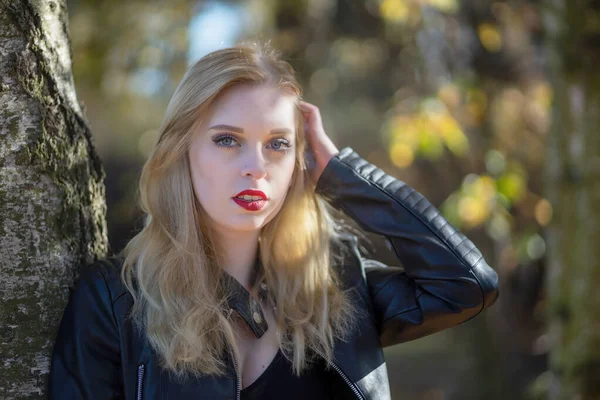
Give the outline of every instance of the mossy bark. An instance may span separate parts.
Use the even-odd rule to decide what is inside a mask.
[[[583,400],[600,399],[600,272],[600,247],[596,241],[600,235],[600,135],[597,130],[600,125],[600,80],[596,68],[600,60],[600,45],[597,39],[600,32],[597,22],[600,9],[598,2],[584,1],[551,0],[546,2],[545,16],[547,35],[547,57],[551,81],[554,89],[553,120],[547,143],[545,184],[547,197],[553,206],[554,213],[553,220],[547,231],[548,256],[546,285],[548,320],[548,334],[552,344],[550,356],[550,370],[544,378],[547,394],[543,397],[554,400],[573,399]]]
[[[105,214],[104,172],[93,145],[91,135],[75,93],[71,70],[71,59],[66,6],[65,0],[0,0],[0,351],[1,377],[0,382],[0,399],[43,398],[49,366],[49,359],[58,325],[79,266],[106,255],[107,245]]]

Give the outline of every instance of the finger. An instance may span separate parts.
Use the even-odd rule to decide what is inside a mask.
[[[304,101],[300,101],[299,106],[300,104],[300,107],[307,111],[312,112],[319,109],[316,106],[310,103]]]
[[[299,106],[300,112],[303,116],[303,117],[307,118],[311,114],[311,110],[309,108],[302,106],[300,108]]]
[[[321,118],[320,111],[318,107],[312,104],[300,100],[301,110],[304,117],[310,124],[317,125],[321,124]]]
[[[312,106],[307,106],[306,110],[302,112],[305,113],[306,118],[313,121],[319,121],[321,117],[320,114],[318,107],[314,106],[310,105]]]

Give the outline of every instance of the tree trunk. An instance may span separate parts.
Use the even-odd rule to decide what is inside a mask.
[[[547,143],[545,185],[547,197],[553,206],[554,218],[547,232],[548,263],[546,285],[548,321],[548,335],[552,346],[550,356],[550,370],[545,376],[547,399],[600,399],[600,297],[600,247],[596,241],[600,235],[600,133],[600,80],[596,71],[600,56],[597,38],[598,31],[594,21],[600,10],[598,2],[586,1],[548,0],[546,6],[548,64],[554,91],[553,120]]]
[[[0,383],[0,399],[43,398],[50,355],[58,325],[79,266],[106,255],[107,247],[103,170],[91,140],[91,135],[75,93],[71,70],[71,59],[65,0],[0,0],[0,290],[0,364],[3,368]]]

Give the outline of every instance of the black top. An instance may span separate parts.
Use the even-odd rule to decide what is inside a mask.
[[[247,387],[241,390],[241,400],[253,400],[257,399],[264,400],[279,399],[293,400],[298,399],[325,400],[331,397],[329,392],[330,384],[330,373],[325,370],[325,362],[321,359],[317,362],[313,364],[299,376],[294,375],[292,371],[292,365],[283,355],[279,350],[272,362],[254,382]]]

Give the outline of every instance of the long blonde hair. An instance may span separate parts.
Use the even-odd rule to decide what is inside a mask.
[[[271,84],[300,100],[302,93],[291,66],[281,59],[280,53],[265,44],[240,44],[234,47],[218,50],[203,57],[189,68],[168,105],[157,143],[143,168],[139,184],[140,207],[147,217],[145,227],[125,246],[122,279],[135,300],[131,314],[136,326],[144,331],[152,347],[160,357],[161,365],[180,377],[192,372],[196,376],[211,374],[221,375],[226,372],[225,351],[231,350],[238,356],[232,322],[227,311],[227,290],[222,283],[223,269],[218,265],[217,247],[204,211],[194,196],[187,155],[193,129],[202,121],[214,100],[223,90],[237,84]],[[275,314],[280,348],[286,357],[291,360],[295,373],[300,374],[318,353],[331,362],[334,338],[345,339],[353,328],[355,313],[353,303],[332,267],[331,244],[339,239],[335,222],[324,200],[315,194],[305,164],[304,156],[305,143],[302,117],[297,109],[296,130],[296,163],[289,192],[280,211],[260,232],[259,251],[262,268],[259,279],[266,284],[272,301],[276,305]],[[257,296],[256,284],[250,293]]]

